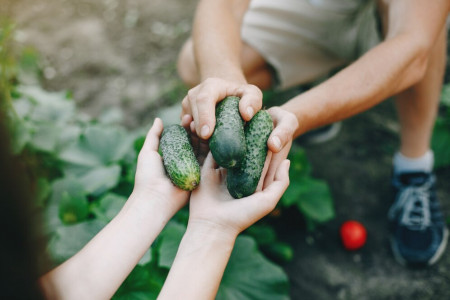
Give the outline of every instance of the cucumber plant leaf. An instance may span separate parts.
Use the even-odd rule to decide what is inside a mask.
[[[242,235],[237,238],[235,245],[228,264],[225,270],[217,295],[216,300],[262,299],[273,300],[289,299],[289,287],[288,278],[283,269],[266,259],[260,252],[257,247],[255,240],[250,237]]]
[[[450,111],[449,111],[446,119],[442,118],[438,118],[435,125],[433,133],[431,145],[434,152],[435,160],[435,168],[439,168],[444,167],[450,165]]]
[[[92,220],[68,226],[59,226],[52,237],[49,242],[48,249],[55,262],[60,263],[66,260],[74,255],[86,245],[106,224],[104,221],[98,220]]]
[[[117,185],[120,179],[121,172],[121,168],[118,164],[105,167],[103,166],[94,168],[79,178],[79,182],[83,185],[83,189],[89,194],[96,196],[100,195],[105,192],[111,189]]]

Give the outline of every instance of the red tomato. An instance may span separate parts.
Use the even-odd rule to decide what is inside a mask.
[[[365,244],[367,237],[367,232],[364,226],[360,223],[356,221],[351,220],[345,222],[341,225],[340,232],[341,239],[344,246],[347,250],[356,250],[361,248]]]

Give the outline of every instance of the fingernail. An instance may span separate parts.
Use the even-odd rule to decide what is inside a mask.
[[[272,142],[278,150],[281,149],[281,142],[279,138],[280,137],[275,136],[273,137],[272,138]]]
[[[247,110],[247,113],[250,118],[252,118],[254,114],[254,112],[253,108],[249,106],[246,110]]]
[[[208,135],[210,130],[208,125],[204,125],[201,129],[201,135],[202,137],[206,137]]]

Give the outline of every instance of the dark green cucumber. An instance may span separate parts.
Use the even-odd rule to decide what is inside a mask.
[[[164,166],[167,173],[172,182],[181,189],[189,191],[193,190],[200,184],[200,167],[195,155],[188,135],[186,131],[182,126],[174,124],[165,128],[161,136],[160,143],[160,151],[162,155]]]
[[[273,122],[269,113],[265,110],[261,110],[245,125],[246,154],[240,166],[237,168],[228,169],[227,178],[227,189],[234,198],[240,198],[248,196],[254,193],[256,189],[261,176],[268,150],[267,145],[268,138],[273,129]]]
[[[239,107],[239,98],[234,96],[230,96],[219,102],[216,108],[216,125],[212,136],[209,141],[209,145],[212,155],[219,166],[226,168],[230,168],[239,165],[245,155],[246,147],[244,135],[244,122],[240,116]]]

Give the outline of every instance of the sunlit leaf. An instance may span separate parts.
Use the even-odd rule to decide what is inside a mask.
[[[71,197],[68,192],[63,192],[59,205],[59,216],[63,223],[68,224],[74,224],[86,220],[89,213],[89,208],[88,203],[86,197],[79,198]]]
[[[224,273],[217,295],[216,300],[264,299],[271,300],[285,299],[289,299],[289,287],[288,278],[283,269],[266,259],[258,250],[256,243],[252,238],[245,236],[239,236],[236,241],[235,245],[228,264]]]
[[[79,178],[79,182],[82,184],[84,189],[88,194],[99,195],[116,186],[120,179],[121,167],[117,165],[113,165],[108,167],[101,167],[95,168],[83,176]]]
[[[297,204],[300,210],[306,217],[313,220],[317,222],[324,222],[328,221],[334,217],[334,212],[333,203],[330,192],[328,186],[325,182],[319,180],[308,178],[306,178],[301,181],[297,183],[297,181],[294,185],[297,192],[298,202]]]
[[[108,222],[114,218],[122,208],[125,203],[127,199],[126,197],[122,196],[112,193],[108,193],[99,200],[97,205],[93,206],[92,211],[97,218],[104,220]]]
[[[186,227],[179,223],[171,221],[166,226],[162,233],[160,235],[161,242],[158,249],[159,266],[164,267],[170,268],[177,253],[178,247],[186,229]]]
[[[62,262],[73,256],[87,244],[107,223],[99,220],[92,220],[68,226],[60,226],[56,229],[55,233],[51,239],[48,248],[52,258],[57,262]]]

